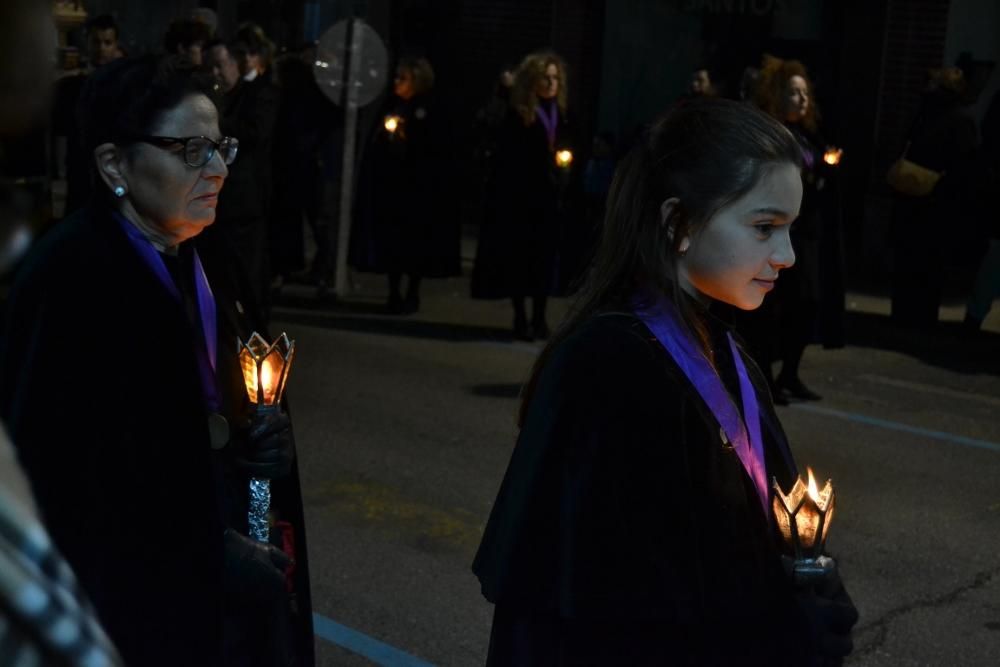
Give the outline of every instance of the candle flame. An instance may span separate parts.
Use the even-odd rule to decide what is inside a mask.
[[[384,122],[384,126],[386,130],[390,133],[395,133],[399,126],[400,120],[398,116],[391,115],[385,117]]]
[[[260,381],[265,396],[272,396],[274,392],[275,376],[274,370],[271,368],[270,357],[261,364],[261,376]]]
[[[573,157],[572,151],[563,149],[556,152],[555,156],[556,160],[556,164],[560,167],[564,168],[568,167],[572,163]]]
[[[837,148],[828,148],[824,154],[823,159],[825,163],[835,166],[840,162],[844,150]]]
[[[808,475],[808,494],[811,499],[818,504],[821,502],[821,499],[817,484],[811,467],[807,467]]]

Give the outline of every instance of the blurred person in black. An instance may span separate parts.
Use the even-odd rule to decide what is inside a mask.
[[[977,220],[981,226],[981,234],[986,242],[986,251],[980,262],[971,294],[967,303],[964,324],[969,331],[978,331],[992,307],[992,303],[1000,294],[1000,208],[996,195],[1000,188],[1000,92],[994,94],[982,122],[981,133],[981,144],[977,160],[979,182],[975,196],[977,205]]]
[[[570,314],[537,359],[522,393],[518,438],[473,565],[485,597],[495,605],[487,666],[654,665],[747,665],[803,667],[837,665],[852,649],[850,633],[858,614],[836,574],[815,587],[793,583],[771,509],[773,478],[789,489],[797,468],[760,372],[715,312],[717,305],[754,310],[795,261],[788,228],[798,213],[802,193],[800,145],[783,126],[757,109],[727,99],[694,100],[654,124],[616,170],[598,254]]]
[[[45,234],[24,263],[9,296],[0,355],[0,409],[56,543],[70,561],[128,665],[312,665],[312,633],[305,537],[291,423],[283,411],[267,418],[252,414],[233,342],[255,330],[267,335],[246,276],[225,246],[200,244],[200,235],[214,220],[218,195],[240,146],[220,132],[217,109],[184,67],[152,57],[115,61],[91,75],[81,101],[87,121],[82,133],[100,188],[90,204]],[[249,476],[272,478],[273,545],[246,538]]]
[[[80,139],[78,101],[87,77],[94,69],[123,56],[118,26],[113,16],[105,14],[93,18],[87,24],[88,60],[84,67],[74,73],[65,75],[57,81],[52,112],[52,127],[57,175],[65,178],[66,184],[65,214],[71,214],[86,204],[94,188],[91,181],[90,158],[81,148]]]
[[[434,72],[425,58],[404,57],[398,62],[393,89],[374,128],[362,161],[351,241],[351,263],[357,270],[388,274],[387,312],[394,314],[407,314],[419,311],[421,281],[426,278],[460,275],[460,232],[457,213],[457,196],[451,183],[455,176],[451,160],[451,145],[447,120],[433,98]],[[404,273],[408,277],[405,297],[401,284]]]
[[[957,231],[973,214],[969,206],[975,201],[974,191],[979,175],[975,158],[978,142],[976,122],[967,103],[967,82],[961,68],[949,67],[930,71],[917,116],[907,136],[906,159],[941,175],[930,194],[923,196],[910,196],[896,192],[892,219],[893,267],[891,302],[891,316],[894,321],[907,327],[930,328],[937,324],[947,267],[961,234],[944,235],[939,232],[943,224],[954,225]]]
[[[215,38],[218,24],[218,18],[216,13],[213,9],[206,7],[196,7],[190,11],[189,17],[203,24],[208,28],[210,40]]]
[[[775,402],[781,404],[792,398],[803,400],[819,400],[820,396],[803,382],[798,371],[806,346],[818,340],[828,347],[843,346],[844,291],[840,229],[836,196],[836,171],[824,162],[825,142],[819,130],[820,115],[807,71],[801,62],[764,56],[753,100],[763,110],[784,124],[796,139],[801,149],[803,161],[803,197],[801,214],[792,229],[791,236],[797,259],[795,266],[786,271],[774,294],[764,308],[749,314],[737,314],[737,322],[767,378],[772,377],[771,362],[776,358],[781,361],[781,368],[772,385]]]
[[[125,56],[124,51],[120,43],[120,35],[117,23],[111,14],[102,14],[87,22],[89,64],[93,67],[98,67]]]
[[[31,488],[4,427],[0,421],[0,571],[4,572],[0,591],[0,660],[6,664],[87,667],[118,667],[123,663],[100,625],[95,612],[74,573],[52,541],[36,503]],[[0,4],[0,138],[22,135],[48,112],[52,89],[50,58],[55,46],[51,4],[34,0],[8,0]],[[22,210],[8,183],[0,185],[0,277],[6,276],[30,244],[31,211]],[[45,604],[37,605],[39,593],[45,596]]]
[[[490,97],[486,104],[477,111],[476,118],[476,160],[480,167],[484,182],[491,178],[493,160],[497,147],[499,132],[507,115],[510,103],[510,94],[514,81],[513,68],[504,66],[501,70],[495,81]]]
[[[166,54],[179,56],[185,58],[188,62],[197,67],[202,67],[204,60],[203,53],[205,45],[210,39],[210,30],[206,24],[193,19],[179,19],[169,25],[164,37],[164,50]]]
[[[274,188],[270,218],[269,237],[270,258],[273,277],[272,288],[279,289],[285,281],[294,276],[313,283],[329,278],[332,267],[329,227],[321,216],[322,177],[320,167],[323,150],[342,115],[339,108],[323,95],[312,74],[311,62],[312,44],[305,44],[300,49],[278,59],[275,70],[280,96],[272,149]],[[298,276],[305,268],[304,221],[313,233],[316,251],[306,276]]]
[[[707,68],[698,68],[692,71],[692,77],[689,86],[689,91],[692,97],[715,97],[717,94],[710,72]]]
[[[498,135],[492,180],[488,187],[486,214],[481,229],[471,288],[473,298],[511,298],[514,313],[513,336],[521,340],[546,339],[550,332],[546,316],[547,299],[557,291],[560,281],[558,270],[559,245],[569,213],[570,194],[576,165],[571,162],[560,165],[556,157],[561,151],[576,152],[567,113],[566,67],[561,57],[552,52],[538,52],[526,56],[517,69],[506,116]],[[532,318],[529,325],[525,302],[529,296],[532,300]]]
[[[278,92],[275,86],[263,80],[246,81],[241,66],[247,47],[241,42],[212,41],[206,48],[208,65],[218,87],[219,96],[217,102],[220,113],[220,127],[225,135],[238,138],[240,142],[240,160],[232,165],[226,187],[220,195],[217,221],[206,233],[206,243],[222,237],[237,248],[251,281],[257,301],[266,306],[269,296],[270,281],[267,242],[267,215],[271,197],[272,139],[278,107]]]
[[[244,80],[248,82],[254,81],[259,77],[272,83],[272,69],[276,48],[273,42],[269,39],[260,26],[252,23],[242,24],[236,33],[235,40],[243,44],[241,70]]]

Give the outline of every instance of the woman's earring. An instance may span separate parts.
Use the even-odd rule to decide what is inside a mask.
[[[120,185],[115,187],[113,191],[116,197],[120,198],[124,196],[126,192],[126,188]]]

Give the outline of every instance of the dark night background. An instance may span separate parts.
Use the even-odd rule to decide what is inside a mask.
[[[885,182],[886,169],[899,157],[919,106],[928,70],[971,59],[971,86],[982,89],[971,109],[980,121],[1000,82],[1000,0],[82,0],[88,17],[111,13],[119,23],[121,44],[130,55],[160,51],[166,25],[202,6],[217,12],[219,36],[228,37],[245,21],[258,23],[282,51],[316,41],[330,26],[350,16],[364,19],[387,44],[392,69],[400,56],[426,56],[436,72],[434,94],[449,120],[454,153],[466,162],[447,183],[462,208],[464,276],[426,280],[419,315],[386,316],[384,276],[353,272],[347,292],[334,299],[311,283],[285,284],[271,327],[296,339],[296,367],[289,380],[308,534],[319,665],[483,665],[493,614],[469,568],[515,442],[518,395],[542,344],[510,340],[510,303],[469,299],[469,282],[483,206],[475,159],[476,114],[489,100],[500,68],[515,66],[528,52],[551,47],[567,61],[570,114],[585,141],[601,132],[612,132],[622,144],[685,93],[693,68],[708,67],[723,95],[734,98],[742,71],[766,54],[803,60],[813,81],[825,142],[844,148],[838,186],[845,251],[847,345],[841,349],[807,348],[802,373],[824,400],[778,408],[798,461],[837,483],[837,516],[830,542],[860,611],[852,667],[946,664],[996,666],[1000,660],[1000,302],[973,338],[960,324],[982,247],[963,242],[976,222],[953,214],[933,232],[962,250],[941,272],[945,287],[939,326],[928,332],[895,328],[889,316],[894,196]],[[9,182],[34,195],[41,227],[52,222],[61,196],[45,126],[30,136],[0,145],[0,163]],[[335,139],[324,178],[332,195],[321,213],[337,224],[343,113],[330,112]],[[380,116],[381,98],[360,109],[357,162]],[[554,297],[549,321],[555,325],[567,310],[568,300]],[[67,43],[86,53],[85,31],[75,28]]]
[[[436,70],[436,95],[447,104],[458,132],[471,127],[474,113],[488,99],[496,73],[534,49],[552,47],[568,61],[570,108],[585,137],[607,130],[623,139],[682,94],[693,66],[708,66],[726,94],[734,95],[743,67],[759,64],[762,53],[803,60],[813,77],[827,141],[846,148],[841,187],[849,282],[856,288],[876,287],[887,281],[886,251],[890,198],[882,180],[887,166],[898,156],[916,109],[927,68],[953,64],[963,51],[985,64],[1000,57],[1000,4],[992,0],[639,0],[618,3],[599,0],[370,0],[176,0],[168,1],[88,0],[83,3],[90,16],[111,12],[121,25],[123,43],[132,54],[158,48],[166,23],[200,5],[217,11],[220,34],[231,34],[241,21],[257,21],[281,48],[318,38],[324,29],[351,13],[366,20],[385,40],[391,56],[424,55]],[[992,72],[976,106],[980,117],[1000,81],[1000,72]],[[967,283],[972,271],[958,269],[949,280]]]
[[[759,64],[762,53],[803,60],[813,77],[826,140],[846,149],[842,182],[843,216],[850,281],[855,288],[884,284],[889,270],[884,261],[891,199],[882,178],[888,165],[898,156],[916,109],[927,68],[953,64],[963,51],[982,63],[984,76],[1000,54],[1000,4],[992,0],[641,0],[618,2],[595,0],[368,0],[176,0],[160,2],[89,0],[83,3],[90,16],[111,12],[121,24],[123,44],[133,53],[158,48],[166,23],[200,5],[217,11],[220,34],[231,34],[241,21],[255,20],[281,48],[318,38],[327,27],[351,13],[367,20],[385,40],[391,56],[425,55],[436,69],[436,95],[448,104],[459,141],[490,93],[496,73],[534,49],[552,47],[568,61],[570,107],[585,136],[608,130],[623,139],[682,94],[693,67],[708,66],[726,94],[734,94],[744,66]],[[977,108],[979,115],[1000,83],[1000,73],[995,72],[983,85]],[[952,280],[967,280],[971,271],[956,267]]]

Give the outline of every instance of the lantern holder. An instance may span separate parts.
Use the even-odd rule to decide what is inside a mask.
[[[269,515],[271,499],[270,479],[265,478],[251,477],[249,483],[248,526],[250,537],[260,542],[270,542],[270,526]],[[256,415],[265,415],[279,412],[279,407],[275,405],[258,404],[254,406]]]
[[[249,399],[257,416],[280,412],[280,405],[294,353],[294,343],[283,333],[270,345],[255,331],[246,343],[238,341],[239,358]],[[249,535],[259,542],[269,542],[270,536],[269,514],[271,497],[270,479],[251,477],[249,483],[248,523]]]
[[[803,586],[814,584],[826,578],[836,567],[835,561],[827,556],[823,555],[827,535],[835,504],[834,492],[829,480],[822,494],[814,497],[800,477],[787,495],[782,491],[777,479],[773,479],[774,500],[772,504],[775,517],[785,544],[792,554],[789,558],[791,565],[790,574],[795,584]],[[799,532],[799,512],[811,512],[815,517],[815,524],[810,532],[813,537],[811,543],[803,544],[802,537]],[[810,470],[810,486],[813,483]]]
[[[836,569],[836,563],[834,559],[824,555],[814,558],[808,558],[794,559],[792,567],[792,576],[795,584],[801,586],[809,586],[825,579]]]

